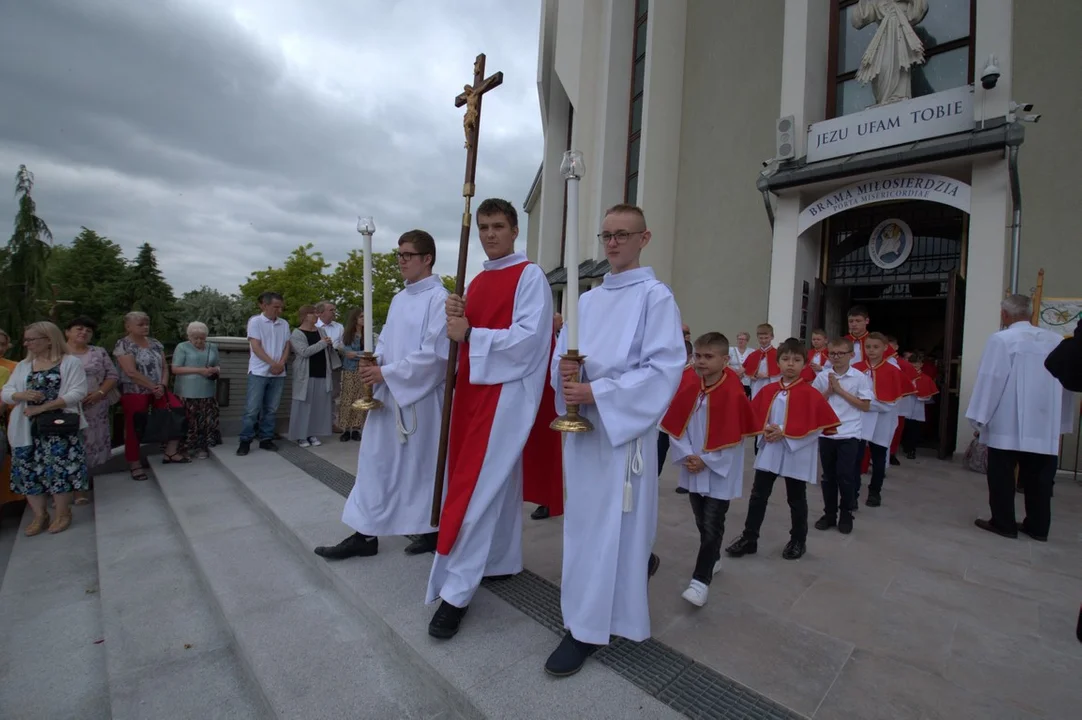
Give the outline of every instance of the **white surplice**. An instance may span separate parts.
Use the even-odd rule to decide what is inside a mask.
[[[537,414],[546,377],[550,355],[553,311],[551,290],[541,267],[531,263],[523,270],[515,292],[511,327],[504,329],[473,328],[471,332],[469,347],[470,382],[475,385],[502,385],[482,466],[454,546],[449,555],[436,554],[426,592],[426,603],[442,599],[457,607],[467,607],[484,576],[515,574],[522,571],[522,529],[521,508],[523,500],[522,453]],[[484,262],[484,270],[501,270],[527,261],[524,254],[516,252],[506,257]]]
[[[989,337],[982,355],[966,416],[980,433],[980,442],[992,448],[1058,456],[1060,445],[1060,434],[1072,431],[1074,414],[1067,409],[1071,407],[1072,396],[1044,367],[1045,358],[1063,340],[1059,335],[1032,325],[1026,321],[1019,321]]]
[[[796,439],[784,437],[772,442],[761,441],[754,465],[755,469],[769,472],[781,476],[803,481],[812,485],[817,484],[818,456],[818,440],[822,432],[816,431],[803,438]],[[784,431],[789,392],[779,389],[772,401],[767,420],[768,424],[776,425]]]
[[[752,378],[750,381],[751,397],[754,398],[763,388],[772,383],[779,381],[781,376],[778,375],[765,378]],[[764,352],[756,369],[755,374],[768,373],[768,367],[767,358],[765,354],[770,347],[765,348],[758,348]]]
[[[432,493],[441,423],[445,375],[449,344],[446,334],[446,299],[448,294],[439,277],[434,275],[408,285],[392,298],[386,322],[374,350],[385,381],[373,386],[373,397],[383,402],[383,408],[368,412],[358,454],[357,477],[342,514],[342,522],[358,532],[368,535],[398,535],[428,533],[436,530],[430,524]]]
[[[700,394],[684,435],[680,438],[670,437],[670,457],[673,464],[680,465],[679,486],[691,492],[721,500],[731,500],[742,496],[745,445],[742,439],[738,445],[707,453],[702,451],[706,438],[706,424],[708,408],[704,395]],[[692,473],[680,464],[691,455],[697,455],[707,467],[698,473]]]
[[[579,351],[586,356],[582,377],[590,383],[596,404],[580,405],[580,413],[594,424],[594,432],[564,434],[563,453],[566,483],[561,600],[564,623],[578,641],[607,645],[612,634],[640,642],[651,635],[647,591],[647,565],[656,534],[658,490],[657,477],[657,426],[672,400],[683,373],[686,357],[679,310],[669,288],[657,281],[651,268],[639,268],[605,276],[601,286],[581,295],[579,306]],[[567,350],[566,330],[561,332],[551,366],[558,413],[567,410],[558,373],[559,356]]]

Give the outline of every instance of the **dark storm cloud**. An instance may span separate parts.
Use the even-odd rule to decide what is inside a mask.
[[[440,271],[452,273],[460,214],[463,160],[461,114],[452,99],[469,77],[472,58],[478,51],[488,52],[490,70],[503,69],[506,85],[485,98],[478,193],[508,197],[518,205],[532,178],[542,151],[534,85],[538,4],[477,0],[452,4],[279,0],[225,2],[96,0],[39,0],[6,4],[0,39],[0,179],[9,179],[22,162],[36,173],[38,209],[60,241],[69,240],[83,224],[111,237],[130,251],[144,240],[156,245],[165,275],[180,292],[205,283],[232,292],[249,271],[280,262],[293,247],[311,241],[334,262],[360,243],[354,227],[357,213],[377,216],[376,249],[389,249],[400,232],[420,225],[440,240]],[[473,16],[485,18],[485,36],[478,36]],[[470,266],[478,267],[480,253],[473,247]]]

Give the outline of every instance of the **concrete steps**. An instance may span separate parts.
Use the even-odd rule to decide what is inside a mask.
[[[111,715],[98,585],[95,522],[92,506],[74,508],[74,522],[67,531],[54,535],[44,533],[28,539],[23,533],[32,516],[27,508],[14,538],[0,591],[0,716],[7,720],[108,720]]]
[[[238,493],[245,497],[244,508],[257,508],[275,530],[275,542],[289,546],[295,559],[306,566],[306,577],[317,576],[360,618],[381,647],[390,648],[441,694],[460,716],[507,719],[543,717],[640,718],[662,719],[684,717],[597,662],[588,663],[576,677],[557,680],[543,673],[544,662],[561,637],[482,587],[477,593],[459,634],[451,641],[439,641],[427,636],[427,624],[436,607],[422,604],[433,555],[408,557],[401,553],[407,542],[404,538],[381,538],[378,556],[330,563],[312,553],[315,546],[334,544],[353,531],[340,523],[344,498],[276,453],[255,450],[247,457],[236,457],[229,442],[213,451],[220,476],[231,481],[230,504]],[[269,552],[253,547],[260,564],[277,562]],[[167,496],[171,485],[164,482]]]
[[[281,532],[279,522],[260,512],[235,479],[218,462],[199,462],[185,465],[152,465],[165,501],[179,525],[184,544],[236,648],[236,654],[266,702],[268,710],[262,717],[338,720],[342,718],[476,718],[478,714],[437,679],[404,656],[402,648],[344,598],[328,578],[297,553],[297,540]],[[280,474],[276,487],[286,490],[297,511],[328,514],[332,508],[327,499],[311,495],[309,486],[319,483],[298,481],[295,469],[289,478]]]
[[[230,634],[208,589],[204,586],[177,524],[156,482],[133,482],[127,473],[102,476],[95,479],[94,507],[97,529],[97,552],[100,598],[113,720],[228,717],[239,720],[269,717],[269,709],[262,693],[235,652]]]

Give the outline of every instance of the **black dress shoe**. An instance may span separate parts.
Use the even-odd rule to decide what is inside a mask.
[[[429,623],[428,632],[430,636],[440,639],[450,639],[458,632],[461,621],[468,611],[468,607],[459,608],[450,604],[446,601],[442,601]]]
[[[540,505],[533,511],[530,517],[535,520],[546,519],[550,517],[550,511],[548,507],[543,505]]]
[[[974,522],[975,526],[983,530],[988,531],[1009,539],[1017,539],[1017,529],[1008,530],[1002,529],[993,524],[991,520],[977,519]]]
[[[660,565],[660,557],[652,552],[648,561],[648,580],[655,575]]]
[[[579,641],[574,638],[571,633],[567,632],[560,644],[547,659],[545,666],[545,672],[556,677],[567,677],[575,674],[581,669],[588,657],[596,652],[599,646]]]
[[[335,546],[320,546],[313,549],[316,554],[329,560],[340,560],[352,557],[367,557],[376,555],[378,551],[378,538],[364,535],[360,533],[355,533]]]
[[[1029,531],[1026,526],[1024,521],[1016,524],[1017,531],[1025,534],[1034,540],[1041,542],[1047,542],[1048,539],[1048,535],[1036,535]]]
[[[353,430],[351,433],[351,439],[355,441],[360,441],[362,436],[361,431],[359,430]]]
[[[836,527],[838,523],[835,516],[824,514],[814,525],[815,528],[819,530],[827,530]]]
[[[347,442],[351,440],[351,435],[350,431],[344,431],[340,436],[340,442]]]
[[[251,442],[241,440],[236,451],[236,455],[241,456],[245,456],[249,454]]]
[[[433,532],[420,535],[415,539],[405,548],[404,552],[409,555],[415,555],[435,551],[437,546],[438,532]]]
[[[865,505],[871,507],[877,507],[881,506],[881,497],[879,493],[872,493],[870,491],[865,502]]]
[[[853,529],[853,517],[843,517],[839,519],[837,526],[838,531],[843,534],[850,534]]]
[[[681,487],[677,487],[674,491],[678,494],[688,494],[689,491],[685,488]]]
[[[262,440],[259,444],[259,448],[263,450],[272,451],[277,451],[278,447],[273,440]]]
[[[914,451],[907,451],[906,450],[905,455],[907,459],[912,460],[916,459],[916,452]]]
[[[504,581],[509,580],[515,576],[512,574],[502,574],[500,575],[494,575],[484,576],[483,579],[491,581]]]
[[[805,554],[806,550],[806,545],[804,541],[790,540],[783,550],[782,557],[788,560],[797,560]]]
[[[900,462],[894,453],[889,456],[889,465],[894,466],[900,466]]]
[[[731,557],[740,557],[746,555],[755,554],[757,551],[757,540],[750,538],[743,534],[724,550]]]

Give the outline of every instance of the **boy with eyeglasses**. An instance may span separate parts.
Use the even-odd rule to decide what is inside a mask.
[[[838,338],[828,343],[828,355],[831,367],[817,376],[811,385],[825,396],[841,423],[836,434],[819,438],[819,455],[823,471],[821,488],[824,501],[824,515],[814,524],[817,530],[826,530],[835,527],[843,534],[852,533],[858,479],[857,466],[861,449],[862,413],[869,411],[873,393],[867,377],[861,372],[851,367],[853,344],[848,338]]]

